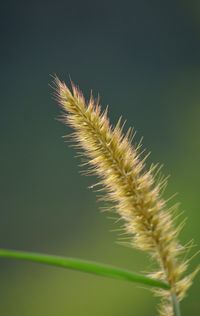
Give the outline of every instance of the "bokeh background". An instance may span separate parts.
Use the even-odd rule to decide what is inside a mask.
[[[1,1],[0,8],[1,41],[0,58],[1,80],[0,107],[0,194],[0,246],[14,249],[29,250],[94,260],[138,271],[146,271],[152,265],[144,254],[117,244],[118,234],[112,230],[119,227],[105,215],[99,212],[94,193],[86,188],[96,180],[80,176],[79,160],[75,156],[74,150],[64,143],[62,136],[69,133],[69,129],[57,121],[59,109],[52,96],[51,75],[56,74],[68,83],[70,78],[81,87],[88,98],[91,88],[96,96],[100,92],[103,107],[109,104],[111,122],[115,123],[121,114],[127,121],[127,127],[131,125],[138,131],[136,141],[144,136],[145,147],[152,152],[148,162],[164,162],[164,172],[171,175],[166,196],[179,191],[176,201],[180,201],[187,223],[181,235],[182,243],[194,238],[198,250],[200,245],[199,223],[200,219],[199,169],[200,153],[200,1],[157,1],[90,1],[51,0],[47,1]],[[103,315],[116,316],[152,316],[156,314],[157,301],[150,292],[133,284],[29,263],[2,260],[0,262],[0,311],[3,316],[61,316],[68,315],[97,316]],[[200,311],[199,290],[200,292],[199,276],[182,304],[183,315],[199,315]],[[191,263],[191,270],[199,263],[199,256]]]

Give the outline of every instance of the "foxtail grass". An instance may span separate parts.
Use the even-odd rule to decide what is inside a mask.
[[[176,226],[175,221],[178,212],[176,205],[170,208],[163,196],[163,192],[167,184],[167,178],[160,177],[160,167],[152,164],[148,169],[146,166],[147,154],[144,158],[140,150],[141,144],[133,145],[134,133],[130,128],[125,134],[121,118],[115,126],[111,125],[108,118],[108,108],[102,111],[98,101],[91,97],[88,103],[78,88],[73,85],[70,89],[56,77],[55,84],[56,97],[62,109],[61,121],[73,128],[72,139],[76,148],[81,151],[81,155],[87,159],[84,164],[87,168],[86,174],[95,174],[98,178],[97,186],[102,193],[101,199],[110,203],[106,210],[115,212],[123,222],[122,229],[127,238],[129,246],[147,252],[157,265],[155,271],[150,271],[145,275],[99,263],[72,258],[55,256],[29,252],[4,249],[0,249],[0,258],[5,258],[28,261],[85,272],[106,277],[120,279],[138,283],[152,288],[155,294],[161,296],[161,302],[159,310],[161,316],[181,316],[180,302],[185,296],[199,268],[189,275],[185,275],[190,259],[184,259],[190,244],[184,246],[179,243],[178,236],[183,224]]]
[[[175,207],[169,207],[167,202],[163,197],[163,192],[168,181],[159,176],[160,172],[160,168],[156,165],[152,165],[147,169],[146,162],[147,157],[142,157],[140,150],[140,145],[133,145],[133,130],[129,129],[125,134],[123,131],[123,124],[121,118],[115,126],[112,126],[109,121],[107,108],[103,111],[98,101],[91,97],[88,103],[79,89],[73,83],[70,89],[56,77],[55,81],[56,87],[56,97],[62,109],[62,113],[61,120],[73,129],[72,138],[77,148],[86,159],[84,166],[88,167],[86,173],[91,174],[95,174],[98,178],[98,184],[103,192],[101,199],[112,204],[112,208],[123,221],[123,229],[128,238],[128,242],[131,247],[147,252],[157,264],[157,269],[154,271],[149,271],[148,275],[168,284],[170,289],[158,289],[154,292],[161,297],[161,304],[159,307],[160,315],[167,316],[180,315],[179,303],[185,296],[189,287],[190,287],[196,271],[189,275],[185,276],[185,272],[188,267],[189,260],[184,260],[183,255],[187,248],[179,243],[178,236],[182,226],[175,227],[174,213]]]

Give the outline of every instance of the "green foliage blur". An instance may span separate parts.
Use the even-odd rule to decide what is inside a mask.
[[[136,142],[144,135],[144,147],[152,152],[149,161],[164,163],[163,173],[171,175],[166,193],[166,198],[175,192],[179,193],[174,202],[181,201],[180,209],[184,211],[181,219],[188,218],[180,237],[183,244],[193,239],[197,246],[192,253],[200,249],[199,214],[200,196],[199,192],[200,132],[200,8],[197,1],[122,1],[69,1],[22,1],[1,2],[0,12],[1,52],[0,136],[1,140],[0,163],[0,247],[69,256],[98,261],[141,272],[153,269],[153,264],[146,255],[118,244],[119,234],[115,230],[121,226],[112,215],[99,212],[100,203],[96,202],[95,193],[86,188],[97,180],[80,176],[80,160],[74,157],[76,152],[65,143],[61,136],[69,134],[70,130],[57,121],[60,112],[53,95],[51,75],[56,74],[68,83],[70,76],[89,98],[91,88],[96,96],[100,93],[102,106],[109,104],[109,114],[113,125],[122,114],[127,121],[126,127],[133,126],[137,131]],[[129,283],[33,264],[1,259],[0,264],[0,314],[6,316],[58,316],[71,315],[94,316],[106,315],[113,316],[152,316],[156,314],[157,299],[147,290]],[[199,291],[200,291],[199,275],[182,304],[182,315],[199,315],[200,311]],[[191,263],[190,272],[199,262],[199,255]]]

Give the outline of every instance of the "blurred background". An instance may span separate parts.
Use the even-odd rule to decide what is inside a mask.
[[[86,188],[96,180],[80,175],[79,161],[74,150],[65,143],[62,136],[70,133],[70,129],[57,121],[60,111],[52,95],[52,79],[50,75],[56,74],[68,83],[70,77],[89,97],[91,89],[95,95],[100,94],[103,108],[109,103],[109,115],[113,125],[122,114],[127,121],[126,127],[133,126],[138,132],[136,138],[137,142],[143,135],[145,148],[152,153],[148,161],[164,163],[164,173],[171,175],[166,196],[179,192],[174,202],[181,201],[181,209],[188,221],[180,237],[183,244],[192,239],[198,244],[193,253],[199,249],[200,243],[199,223],[200,219],[199,169],[200,155],[200,5],[199,1],[147,1],[73,1],[0,1],[0,31],[1,35],[0,64],[1,73],[0,116],[0,137],[1,141],[0,160],[0,247],[42,252],[94,260],[138,271],[147,271],[152,264],[146,255],[116,243],[118,236],[114,229],[119,228],[107,215],[100,212],[94,193]],[[3,316],[58,316],[71,315],[94,316],[106,315],[113,316],[152,316],[156,314],[157,301],[150,292],[133,284],[55,268],[28,263],[10,261],[1,259],[0,264],[0,309]],[[183,315],[200,315],[199,293],[200,285],[198,276],[182,305]],[[200,262],[197,256],[191,264],[191,270]]]

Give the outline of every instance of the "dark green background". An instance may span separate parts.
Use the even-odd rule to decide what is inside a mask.
[[[197,247],[193,252],[199,249],[200,241],[199,227],[200,215],[199,173],[200,153],[199,135],[200,131],[200,8],[199,1],[151,1],[147,0],[137,1],[49,1],[0,1],[0,68],[1,72],[0,135],[1,140],[0,159],[0,247],[38,251],[101,261],[137,271],[147,271],[152,265],[147,256],[136,251],[116,244],[117,232],[109,231],[119,227],[99,212],[94,193],[86,188],[96,180],[79,176],[79,160],[74,158],[76,152],[65,144],[61,136],[70,133],[69,129],[58,122],[59,109],[52,95],[50,74],[56,74],[69,84],[69,75],[89,97],[91,88],[96,96],[100,92],[103,107],[109,104],[111,122],[115,123],[120,115],[128,119],[127,124],[138,130],[136,141],[143,136],[145,147],[153,152],[148,162],[164,162],[164,172],[172,174],[166,196],[179,191],[176,201],[181,201],[181,208],[188,219],[180,238],[183,243],[194,238]],[[95,316],[105,315],[114,316],[152,316],[156,314],[156,300],[149,291],[128,283],[26,263],[1,260],[0,265],[0,314],[6,316],[56,316],[72,315]],[[183,315],[200,315],[199,290],[199,276],[182,305]],[[191,270],[200,262],[197,256],[191,264]]]

